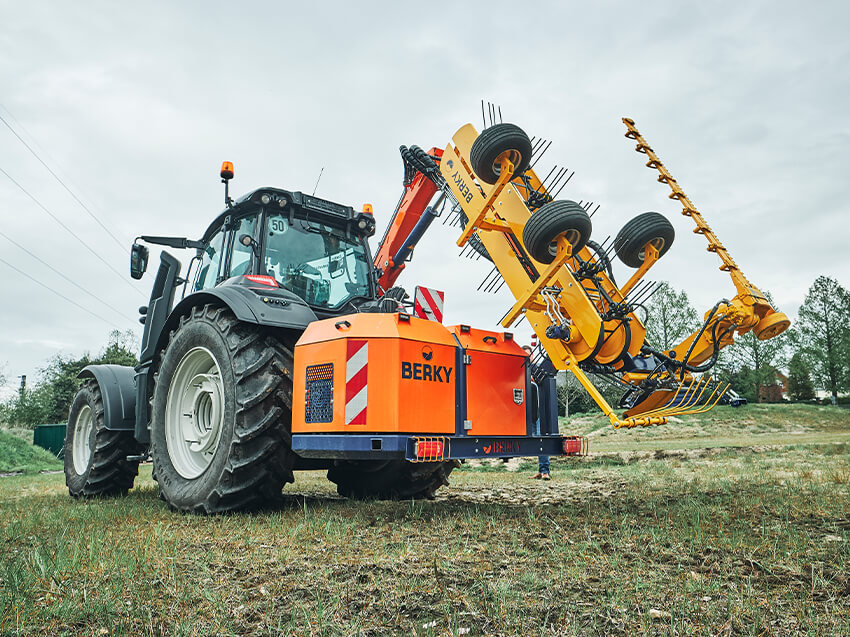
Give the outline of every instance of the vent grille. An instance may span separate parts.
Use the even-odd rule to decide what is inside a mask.
[[[309,366],[306,370],[306,398],[305,421],[309,423],[329,423],[333,421],[333,363]]]

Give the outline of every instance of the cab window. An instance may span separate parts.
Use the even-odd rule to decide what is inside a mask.
[[[370,297],[370,264],[363,240],[346,237],[343,231],[317,222],[295,219],[291,225],[286,217],[279,213],[267,216],[266,226],[264,266],[266,273],[274,277],[284,287],[295,293],[312,306],[324,309],[337,309],[354,297]]]
[[[223,253],[224,241],[224,234],[223,229],[219,229],[210,239],[203,251],[202,257],[194,289],[196,290],[208,289],[214,287],[218,280],[219,270]]]
[[[243,245],[240,241],[240,237],[247,235],[253,238],[255,235],[256,219],[255,214],[238,220],[231,234],[231,249],[230,266],[228,276],[239,276],[251,273],[252,260],[253,252],[251,247]]]

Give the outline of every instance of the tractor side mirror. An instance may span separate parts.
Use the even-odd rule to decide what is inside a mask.
[[[130,273],[132,278],[137,280],[142,278],[147,268],[149,256],[149,251],[147,247],[138,243],[134,243],[131,248]]]

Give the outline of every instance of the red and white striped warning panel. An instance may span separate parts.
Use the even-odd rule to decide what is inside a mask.
[[[417,286],[415,290],[414,315],[419,318],[430,320],[442,323],[443,319],[444,292],[438,290]]]
[[[347,340],[346,382],[346,392],[345,425],[366,425],[368,357],[368,340]]]

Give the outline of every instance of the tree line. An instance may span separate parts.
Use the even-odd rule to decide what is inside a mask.
[[[134,351],[136,347],[136,338],[132,331],[123,332],[115,330],[110,333],[105,347],[96,357],[87,353],[77,358],[57,354],[50,358],[40,371],[37,381],[29,387],[21,389],[16,396],[0,404],[0,424],[27,427],[34,427],[41,424],[67,422],[69,407],[80,384],[77,376],[84,367],[93,364],[112,364],[134,366],[139,363]],[[1,369],[0,381],[5,381]]]

